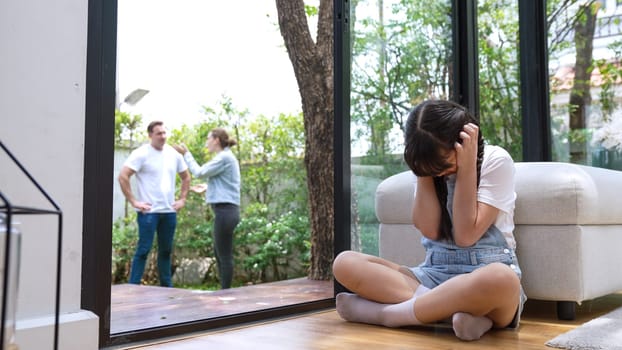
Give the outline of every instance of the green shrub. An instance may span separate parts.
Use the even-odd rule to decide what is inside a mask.
[[[138,239],[138,232],[136,220],[136,213],[132,210],[127,217],[119,219],[113,222],[112,241],[112,284],[127,283],[131,262]]]
[[[268,214],[267,206],[260,204],[251,204],[246,210],[240,224],[236,230],[236,266],[239,271],[246,279],[245,283],[255,283],[281,280],[304,276],[308,268],[310,259],[310,229],[308,215],[303,212],[288,211],[271,219]]]

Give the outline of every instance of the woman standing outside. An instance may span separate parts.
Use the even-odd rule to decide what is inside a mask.
[[[183,157],[192,175],[207,180],[207,186],[204,199],[211,207],[215,216],[213,228],[213,235],[214,249],[218,270],[221,288],[226,289],[230,288],[233,275],[233,231],[240,221],[240,173],[238,160],[230,149],[230,147],[237,144],[236,140],[230,137],[223,128],[215,128],[209,132],[205,146],[210,152],[215,153],[214,158],[201,166],[196,161],[185,145],[177,145],[173,146]],[[193,189],[199,192],[205,191],[205,187]]]

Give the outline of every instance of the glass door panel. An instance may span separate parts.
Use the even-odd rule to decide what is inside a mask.
[[[519,63],[518,50],[518,4],[516,0],[479,0],[477,10],[479,73],[479,101],[481,129],[487,143],[501,146],[509,152],[515,161],[520,161],[522,157],[520,98]]]
[[[223,319],[265,310],[273,310],[331,300],[333,296],[333,281],[306,278],[310,262],[310,224],[304,159],[305,139],[300,93],[279,28],[276,6],[272,0],[184,1],[119,0],[118,4],[116,113],[113,215],[112,291],[110,331],[113,337],[135,332],[210,319]],[[215,251],[214,210],[206,203],[204,189],[192,186],[185,205],[178,213],[172,262],[173,288],[160,287],[157,264],[157,242],[152,245],[141,284],[128,284],[128,277],[138,238],[135,211],[125,200],[116,177],[131,151],[147,141],[146,125],[155,120],[163,121],[167,131],[169,144],[184,143],[201,166],[215,156],[206,147],[207,135],[215,128],[224,128],[238,143],[230,148],[239,161],[241,174],[240,222],[234,232],[233,248],[234,262],[232,288],[221,289],[219,267]],[[193,177],[191,185],[203,185],[207,179]],[[311,32],[316,26],[317,16],[310,15]]]
[[[549,26],[548,40],[549,52],[549,77],[551,114],[552,154],[553,160],[622,170],[622,87],[621,83],[622,69],[620,64],[622,56],[622,6],[615,0],[570,2],[549,1],[547,15]]]
[[[351,249],[374,255],[378,255],[378,222],[375,215],[374,204],[376,186],[384,179],[407,169],[402,157],[403,149],[403,131],[408,113],[417,103],[430,98],[449,99],[452,79],[452,44],[451,1],[432,1],[363,0],[351,2],[351,107],[350,111],[351,119]]]

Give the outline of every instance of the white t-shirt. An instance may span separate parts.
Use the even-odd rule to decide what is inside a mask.
[[[484,156],[481,169],[480,183],[477,195],[479,202],[485,203],[499,209],[499,213],[494,224],[503,234],[508,244],[512,249],[516,249],[516,242],[513,234],[514,226],[514,217],[515,201],[517,196],[515,190],[515,169],[513,160],[506,150],[498,146],[486,145],[484,151]]]
[[[187,170],[187,166],[182,157],[178,152],[169,145],[165,144],[162,150],[157,150],[150,144],[145,144],[134,150],[125,162],[124,165],[135,171],[136,183],[136,190],[135,192],[137,200],[151,204],[151,209],[150,213],[157,213],[174,212],[172,205],[175,200],[175,186],[176,174]]]

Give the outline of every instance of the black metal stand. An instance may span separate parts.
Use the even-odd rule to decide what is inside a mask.
[[[27,171],[10,151],[6,147],[0,140],[0,146],[5,152],[19,168],[22,172],[55,209],[52,210],[13,205],[0,189],[0,214],[4,213],[6,217],[7,232],[5,242],[4,269],[3,284],[1,326],[0,331],[0,344],[4,345],[7,303],[10,261],[11,233],[12,228],[11,224],[13,215],[52,214],[58,216],[57,266],[56,277],[55,312],[54,337],[53,346],[54,350],[58,350],[60,295],[61,268],[62,248],[62,212],[59,207],[55,202]]]

